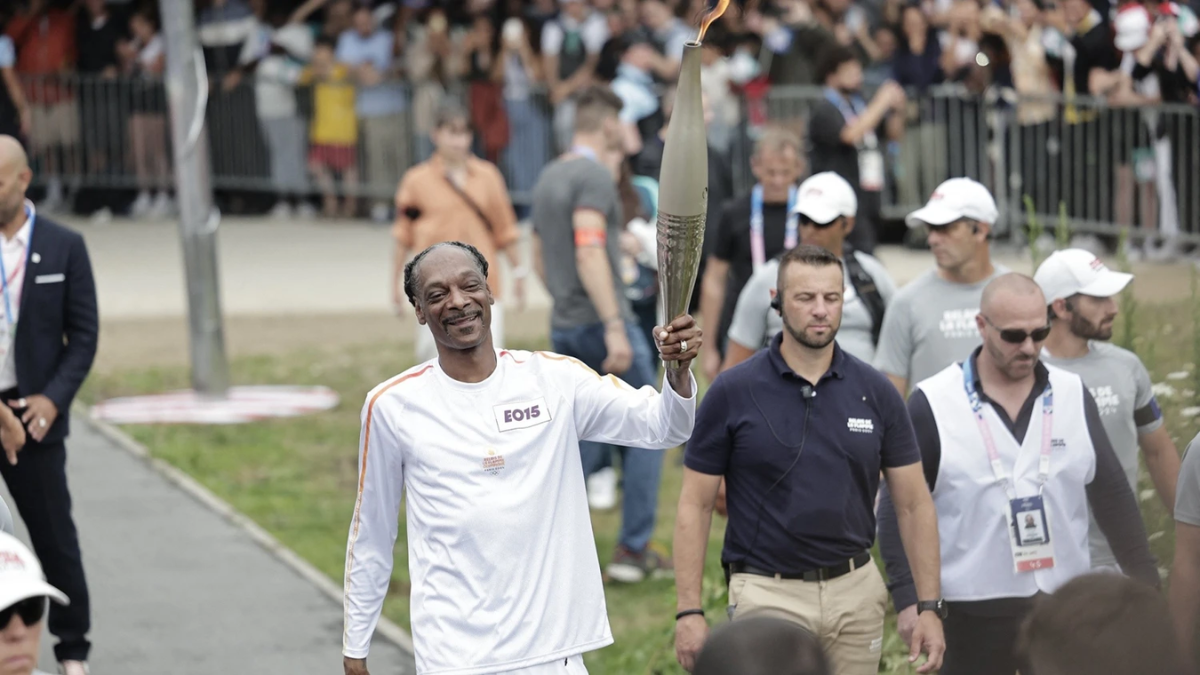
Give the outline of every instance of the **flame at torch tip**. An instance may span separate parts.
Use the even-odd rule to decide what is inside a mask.
[[[702,43],[708,29],[711,25],[714,22],[724,14],[730,4],[730,0],[718,0],[717,5],[709,12],[702,19],[697,39],[697,43]]]

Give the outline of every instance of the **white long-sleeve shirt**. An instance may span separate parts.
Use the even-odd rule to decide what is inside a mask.
[[[649,386],[637,390],[612,376],[602,377],[576,359],[549,353],[502,350],[494,374],[474,385],[453,380],[431,360],[377,387],[369,395],[362,414],[359,491],[349,536],[346,566],[344,656],[365,658],[391,577],[402,491],[406,490],[412,634],[419,674],[474,675],[525,668],[604,647],[613,643],[588,508],[578,443],[580,439],[663,450],[687,441],[694,423],[695,397],[684,399],[664,382],[662,395]]]

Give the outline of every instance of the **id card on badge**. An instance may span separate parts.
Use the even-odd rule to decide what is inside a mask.
[[[1038,496],[1009,500],[1009,531],[1016,572],[1021,573],[1051,568],[1055,565],[1050,531],[1043,498]]]
[[[884,184],[884,161],[882,153],[877,149],[864,149],[859,152],[860,187],[866,191],[875,192],[882,191]]]

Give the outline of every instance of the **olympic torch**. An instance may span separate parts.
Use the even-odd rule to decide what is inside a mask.
[[[707,140],[700,85],[701,47],[699,41],[685,46],[674,106],[664,145],[657,219],[657,248],[660,306],[661,313],[667,323],[687,312],[697,275],[704,235],[708,196],[708,173]],[[669,369],[679,369],[679,362],[668,361],[663,364]]]

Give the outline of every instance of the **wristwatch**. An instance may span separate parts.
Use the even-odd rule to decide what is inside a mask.
[[[917,606],[918,615],[927,611],[933,611],[940,619],[945,620],[949,614],[944,599],[939,599],[932,601],[918,601]]]

